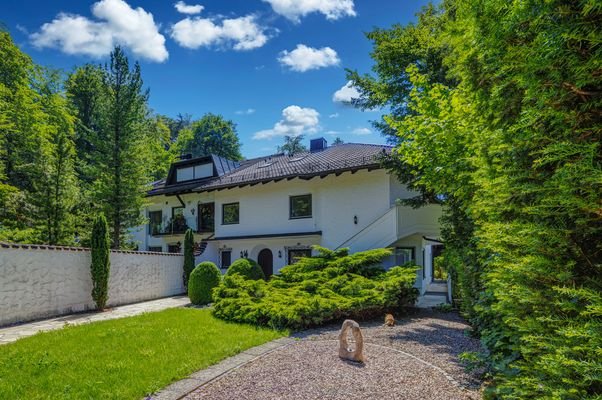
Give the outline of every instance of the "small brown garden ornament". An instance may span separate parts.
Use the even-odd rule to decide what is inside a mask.
[[[352,320],[344,320],[339,336],[339,358],[345,359],[357,362],[364,362],[365,360],[363,353],[363,337],[358,323]],[[348,332],[350,329],[355,341],[355,350],[351,349],[348,342]]]

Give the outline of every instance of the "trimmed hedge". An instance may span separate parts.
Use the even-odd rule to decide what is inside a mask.
[[[221,272],[215,264],[211,262],[200,262],[190,275],[188,286],[188,295],[192,303],[196,305],[202,305],[210,303],[212,299],[212,290],[220,284],[222,276]]]
[[[242,258],[233,262],[228,269],[226,273],[227,276],[231,276],[234,274],[238,274],[248,279],[255,280],[266,279],[262,269],[255,261],[247,258]]]
[[[268,281],[246,279],[239,274],[227,274],[222,282],[213,292],[214,306],[213,313],[218,317],[226,320],[280,328],[301,329],[347,318],[361,319],[396,310],[415,301],[418,292],[414,287],[417,267],[413,265],[399,266],[386,271],[379,265],[384,258],[391,255],[391,250],[379,249],[347,255],[347,248],[334,252],[323,248],[315,247],[319,254],[314,257],[300,259],[296,264],[285,267]]]

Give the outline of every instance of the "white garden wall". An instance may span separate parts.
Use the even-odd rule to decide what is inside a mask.
[[[82,248],[2,244],[0,246],[0,326],[18,322],[94,309],[94,303],[91,297],[90,251]],[[111,265],[108,306],[113,306],[169,296],[184,293],[182,278],[183,266],[183,256],[178,254],[142,252],[112,251],[110,255]]]

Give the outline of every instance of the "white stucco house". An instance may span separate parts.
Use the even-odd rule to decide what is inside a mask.
[[[380,158],[391,150],[390,146],[363,144],[344,144],[328,147],[325,139],[311,140],[310,151],[292,156],[279,154],[237,162],[213,155],[194,159],[184,159],[173,163],[166,179],[154,183],[148,194],[148,205],[143,211],[148,223],[132,232],[141,250],[180,253],[186,229],[193,228],[198,246],[196,262],[213,261],[224,271],[236,258],[247,257],[258,261],[267,275],[275,274],[284,266],[294,262],[297,257],[311,254],[311,245],[318,245],[332,249],[347,247],[353,252],[382,247],[395,248],[395,254],[387,263],[387,267],[413,260],[421,267],[417,274],[417,286],[422,294],[418,305],[429,305],[447,301],[449,284],[436,278],[433,260],[441,248],[438,219],[441,213],[440,207],[435,205],[415,209],[399,205],[397,200],[414,196],[396,178],[381,167]]]

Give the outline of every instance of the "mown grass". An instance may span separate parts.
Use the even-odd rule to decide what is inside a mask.
[[[140,399],[195,371],[209,366],[246,349],[283,336],[285,332],[225,322],[213,317],[209,310],[178,308],[115,320],[68,327],[55,331],[42,333],[0,347],[0,399]]]

